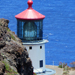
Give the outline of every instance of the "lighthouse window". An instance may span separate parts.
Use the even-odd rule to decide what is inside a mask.
[[[30,49],[32,49],[31,45],[29,48]]]
[[[31,21],[27,22],[25,22],[23,27],[24,29],[23,30],[23,34],[24,32],[23,36],[25,40],[30,41],[35,40],[37,36],[37,27],[35,23]]]
[[[43,60],[40,60],[40,67],[43,67]]]
[[[42,46],[40,46],[40,49],[42,49]]]

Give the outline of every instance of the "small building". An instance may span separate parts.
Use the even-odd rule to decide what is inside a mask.
[[[15,16],[15,17],[17,20],[17,33],[18,37],[22,40],[24,46],[24,48],[25,46],[28,51],[30,59],[31,57],[33,68],[34,66],[34,73],[36,73],[38,75],[51,75],[55,73],[55,71],[50,69],[46,69],[45,66],[45,43],[49,42],[45,39],[43,39],[43,20],[45,17],[45,16],[41,14],[32,8],[33,1],[32,0],[28,0],[27,4],[28,2],[28,8],[22,12]]]

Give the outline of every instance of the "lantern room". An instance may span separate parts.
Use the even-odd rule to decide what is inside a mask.
[[[32,41],[39,40],[43,40],[43,20],[45,17],[45,16],[41,14],[32,8],[33,1],[31,0],[30,0],[26,3],[28,3],[28,8],[22,12],[15,16],[15,17],[17,20],[17,34],[19,38],[23,41]]]

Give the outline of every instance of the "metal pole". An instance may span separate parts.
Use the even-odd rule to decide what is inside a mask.
[[[54,60],[53,62],[53,67],[54,65]]]

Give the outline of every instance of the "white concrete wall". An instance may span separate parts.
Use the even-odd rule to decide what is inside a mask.
[[[36,45],[37,44],[34,45],[24,45],[24,48],[25,46],[28,51],[30,59],[31,57],[33,67],[35,68],[33,69],[39,69],[39,68],[43,70],[44,72],[45,70],[45,44],[38,44]],[[43,67],[40,68],[40,60],[43,60]],[[33,48],[31,49],[29,49],[30,46]],[[42,49],[40,49],[40,46],[42,46]]]

